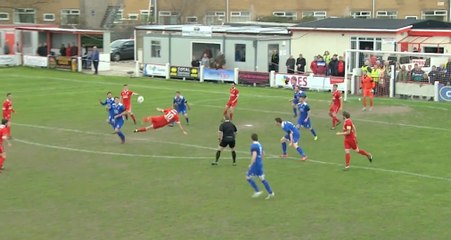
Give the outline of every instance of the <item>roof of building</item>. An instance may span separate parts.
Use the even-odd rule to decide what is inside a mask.
[[[433,29],[451,29],[451,23],[446,23],[441,21],[408,19],[373,19],[351,18],[329,18],[310,22],[301,23],[288,29],[293,30],[312,30],[335,31],[378,31],[395,32],[410,28]]]
[[[199,25],[146,25],[142,26],[136,26],[135,28],[136,30],[159,31],[166,31],[181,32],[186,30],[186,29],[198,27],[206,28],[212,32],[210,33],[221,33],[242,34],[261,34],[284,35],[288,35],[290,34],[287,27],[277,27],[271,26],[271,27],[251,25],[242,25],[238,26],[226,25],[213,25],[209,26]]]
[[[31,31],[48,32],[59,33],[78,34],[85,34],[100,35],[104,33],[103,31],[99,30],[79,29],[72,29],[53,27],[17,27],[14,29],[18,30]]]

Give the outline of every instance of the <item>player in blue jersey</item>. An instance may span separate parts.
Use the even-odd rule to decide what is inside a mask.
[[[190,109],[190,107],[186,99],[181,95],[180,91],[176,91],[176,94],[174,98],[173,99],[173,103],[174,107],[177,111],[179,114],[183,115],[186,121],[187,125],[189,125],[188,109],[189,111]]]
[[[282,153],[281,157],[284,158],[288,156],[287,153],[287,143],[295,148],[301,156],[301,160],[303,161],[307,160],[307,157],[304,152],[300,146],[298,146],[298,142],[300,138],[300,133],[299,131],[294,124],[288,121],[282,121],[282,119],[278,117],[279,118],[275,118],[276,125],[282,127],[282,129],[286,132],[285,136],[281,138],[282,148]]]
[[[120,137],[121,141],[121,143],[125,143],[125,135],[122,133],[121,128],[123,126],[124,122],[124,115],[127,114],[126,110],[124,106],[120,101],[120,98],[118,97],[114,97],[114,102],[112,105],[114,122],[113,127],[115,132],[114,133],[118,135]]]
[[[310,116],[310,108],[305,99],[307,97],[301,96],[299,102],[297,106],[299,111],[299,116],[298,121],[296,126],[299,130],[302,127],[310,130],[313,136],[315,141],[319,138],[318,137],[315,130],[311,125]]]
[[[107,98],[103,101],[99,99],[99,103],[103,106],[105,106],[108,112],[108,117],[107,122],[114,127],[114,112],[112,106],[113,102],[114,104],[114,99],[111,92],[108,92],[107,94]]]
[[[251,152],[251,160],[248,171],[246,177],[248,182],[255,191],[252,197],[255,198],[259,197],[263,192],[259,190],[258,186],[252,177],[255,176],[259,178],[264,186],[268,193],[267,199],[274,198],[275,194],[272,190],[268,182],[264,179],[263,162],[263,154],[264,154],[262,146],[258,140],[258,136],[255,132],[251,136],[252,142],[250,150]]]
[[[293,111],[294,115],[294,117],[297,117],[297,106],[299,102],[300,97],[305,96],[306,98],[306,96],[305,92],[302,91],[299,86],[294,86],[294,94],[293,99],[290,100],[290,102],[292,102]]]

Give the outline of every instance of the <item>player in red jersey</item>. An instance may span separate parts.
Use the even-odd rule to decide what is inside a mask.
[[[178,112],[173,108],[169,108],[165,109],[157,108],[157,111],[159,111],[163,113],[163,115],[157,116],[151,116],[144,118],[144,122],[148,122],[152,124],[151,125],[146,127],[139,128],[134,130],[135,133],[140,132],[145,132],[150,129],[154,129],[155,130],[159,128],[161,128],[170,124],[171,123],[176,123],[185,135],[188,133],[183,129],[183,128],[179,120]]]
[[[2,119],[0,127],[0,172],[5,169],[3,165],[6,159],[6,155],[3,146],[3,140],[7,141],[8,146],[11,146],[10,142],[8,140],[9,137],[8,132],[7,126],[8,124],[8,120],[6,119]]]
[[[225,116],[228,115],[230,120],[234,119],[233,118],[234,110],[237,104],[238,99],[239,95],[239,91],[236,87],[236,83],[232,83],[232,85],[230,89],[230,96],[227,104],[226,105],[223,115]]]
[[[8,120],[8,124],[6,126],[6,133],[9,139],[10,137],[11,139],[11,114],[15,112],[15,111],[12,105],[12,93],[7,93],[6,95],[6,99],[3,104],[2,109],[3,115],[3,119],[4,119]]]
[[[134,95],[139,96],[139,94],[128,89],[128,85],[126,84],[124,84],[123,90],[121,93],[121,97],[122,103],[124,106],[127,112],[126,119],[128,119],[128,115],[130,115],[130,116],[136,125],[136,120],[135,116],[132,111],[131,104],[131,97]]]
[[[344,135],[344,146],[346,155],[346,161],[345,170],[348,170],[350,166],[350,149],[352,149],[358,153],[367,157],[370,163],[372,162],[373,158],[372,154],[368,153],[364,150],[363,149],[359,149],[357,141],[357,135],[356,128],[351,119],[350,118],[350,114],[344,110],[342,114],[344,119],[343,132],[338,132],[335,134],[340,135]]]
[[[332,100],[330,105],[329,114],[329,115],[332,119],[332,125],[331,129],[334,130],[336,126],[340,124],[341,123],[339,119],[337,118],[337,114],[341,109],[343,105],[343,99],[342,101],[341,91],[338,90],[338,85],[336,84],[334,84],[332,90]]]

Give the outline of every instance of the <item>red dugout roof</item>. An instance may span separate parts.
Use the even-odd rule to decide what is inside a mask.
[[[16,30],[33,31],[45,32],[58,33],[77,34],[96,35],[103,35],[104,33],[103,31],[97,30],[77,29],[70,29],[54,27],[15,27]]]

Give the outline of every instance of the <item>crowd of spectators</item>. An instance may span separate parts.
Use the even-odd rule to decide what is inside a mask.
[[[299,74],[308,73],[313,73],[314,75],[325,76],[338,76],[343,77],[345,74],[345,62],[342,57],[335,54],[331,56],[329,52],[325,51],[323,55],[319,54],[315,56],[312,62],[310,63],[309,70],[306,69],[307,62],[303,55],[299,53],[299,56],[296,60],[292,55],[287,59],[286,64],[287,73],[295,73]],[[271,63],[270,66],[275,64]],[[270,71],[275,69],[270,69]]]
[[[199,58],[195,56],[193,56],[191,63],[192,68],[193,67],[198,67],[203,66],[204,68],[223,69],[225,66],[226,62],[224,53],[220,51],[219,50],[214,58],[212,52],[211,48],[206,48],[202,54],[203,55]]]
[[[411,65],[401,64],[397,64],[396,71],[397,69],[396,76],[396,82],[409,82],[426,83],[433,84],[437,81],[442,84],[446,85],[450,85],[451,73],[451,59],[446,63],[442,64],[437,67],[436,65],[432,65],[429,70],[427,66],[428,71],[425,71],[421,66],[417,64]]]

